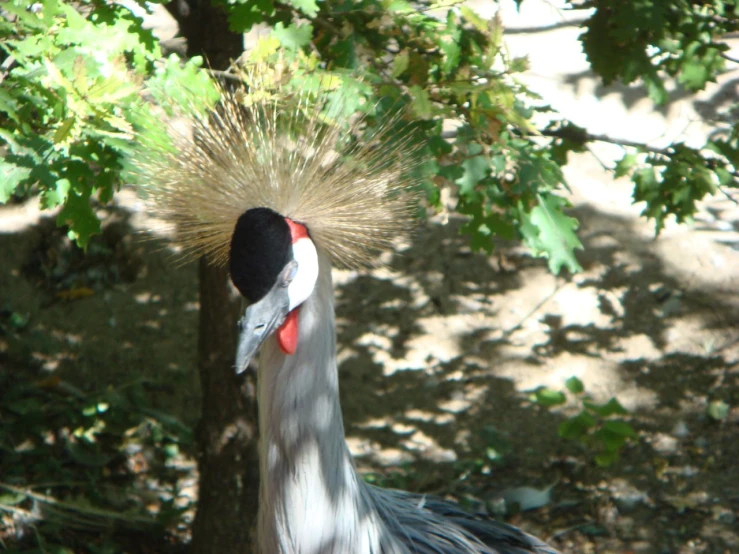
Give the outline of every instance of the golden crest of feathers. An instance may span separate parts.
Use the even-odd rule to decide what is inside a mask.
[[[395,236],[408,229],[415,181],[409,175],[418,162],[410,143],[391,134],[392,123],[367,138],[362,117],[354,117],[340,125],[336,120],[345,110],[347,98],[336,94],[329,100],[316,100],[315,95],[288,92],[281,88],[260,91],[257,78],[250,87],[234,91],[221,90],[221,100],[208,115],[191,117],[191,131],[187,137],[170,128],[174,151],[150,151],[137,162],[149,181],[147,189],[159,213],[177,226],[178,243],[191,255],[207,255],[218,264],[227,262],[231,238],[237,218],[250,208],[266,207],[306,226],[316,246],[326,252],[334,264],[345,268],[375,264],[377,251],[388,247]]]

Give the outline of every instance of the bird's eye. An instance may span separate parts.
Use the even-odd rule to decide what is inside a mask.
[[[283,278],[283,286],[285,287],[289,285],[294,279],[297,274],[298,270],[298,265],[297,261],[293,260],[290,264]]]

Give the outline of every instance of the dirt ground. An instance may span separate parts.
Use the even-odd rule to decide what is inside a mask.
[[[336,271],[342,396],[349,443],[363,472],[372,473],[380,484],[471,499],[473,508],[493,510],[517,486],[552,495],[534,504],[540,507],[508,519],[549,539],[565,552],[724,553],[739,550],[739,442],[736,437],[739,420],[739,209],[725,197],[709,200],[695,225],[671,228],[655,241],[648,223],[576,197],[573,212],[581,221],[583,273],[570,278],[551,276],[543,261],[532,259],[517,245],[502,245],[492,258],[470,252],[455,220],[423,223],[408,242],[386,256],[387,268],[367,273]],[[33,205],[4,207],[0,212],[1,300],[6,313],[22,313],[30,324],[21,341],[2,341],[3,357],[29,360],[25,370],[39,376],[53,374],[85,391],[124,386],[134,377],[151,380],[151,404],[193,426],[197,419],[198,392],[194,365],[198,306],[195,267],[178,267],[164,242],[137,234],[134,228],[150,224],[132,190],[124,190],[107,218],[102,239],[109,253],[95,263],[77,257],[49,219],[36,223]],[[575,375],[598,402],[616,396],[631,412],[630,420],[640,435],[608,470],[595,467],[592,450],[557,437],[557,424],[578,409],[575,401],[555,411],[534,404],[527,392],[541,386],[563,390],[566,378]],[[93,294],[72,300],[56,298],[53,292],[87,283]],[[718,399],[729,405],[729,414],[719,422],[706,415],[707,404]],[[628,195],[622,195],[620,208],[628,213]],[[23,219],[31,225],[8,231]]]
[[[496,511],[504,498],[530,501],[536,508],[519,512],[509,504],[508,520],[547,539],[566,553],[739,553],[739,206],[722,193],[704,202],[695,223],[670,226],[658,237],[630,203],[628,182],[613,182],[600,165],[606,152],[575,155],[567,169],[574,215],[580,220],[582,274],[552,277],[543,260],[531,259],[519,245],[502,243],[492,257],[471,253],[454,217],[436,216],[385,256],[386,268],[370,272],[335,272],[341,390],[349,444],[361,470],[382,484],[468,499],[473,508]],[[29,322],[21,342],[0,337],[0,362],[25,360],[22,370],[41,376],[52,374],[85,391],[124,386],[136,375],[149,379],[152,407],[171,413],[190,426],[197,422],[198,386],[194,364],[197,338],[197,267],[179,264],[163,237],[141,231],[155,226],[131,188],[125,188],[104,212],[104,231],[85,260],[73,251],[51,220],[40,214],[36,203],[0,207],[0,308],[4,317],[20,313]],[[591,450],[557,436],[558,424],[579,410],[577,400],[555,410],[532,403],[529,392],[540,386],[563,390],[565,379],[576,375],[598,402],[614,396],[631,412],[628,418],[639,435],[608,470],[596,467]],[[708,405],[719,400],[730,407],[720,421],[707,415]],[[88,290],[74,298],[59,298],[58,290]],[[601,91],[606,101],[615,92]]]

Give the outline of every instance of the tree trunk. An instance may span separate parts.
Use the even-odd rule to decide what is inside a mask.
[[[241,302],[229,284],[228,270],[210,265],[204,257],[200,262],[199,274],[200,304],[198,365],[202,391],[202,415],[197,433],[198,465],[200,474],[198,507],[192,530],[191,554],[248,554],[257,550],[252,541],[258,505],[259,473],[257,442],[258,434],[255,375],[249,372],[241,376],[235,375],[234,365],[237,340],[237,326]],[[203,55],[211,68],[224,69],[243,52],[243,36],[229,31],[226,14],[209,0],[176,0],[167,6],[179,24],[180,33],[187,39],[187,56]]]
[[[205,56],[208,64],[215,69],[224,69],[243,52],[243,35],[229,30],[226,12],[212,0],[175,0],[166,5],[169,11],[178,22],[180,33],[187,40],[187,53],[189,57],[200,55]]]
[[[202,388],[202,415],[197,435],[199,454],[198,463],[200,474],[198,507],[192,531],[192,554],[244,554],[256,551],[252,539],[258,504],[259,470],[257,443],[258,435],[255,376],[252,371],[238,377],[233,369],[237,338],[236,326],[241,304],[229,285],[228,269],[211,266],[204,257],[200,262],[199,370]]]

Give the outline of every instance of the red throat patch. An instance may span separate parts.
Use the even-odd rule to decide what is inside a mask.
[[[278,343],[282,351],[286,354],[291,355],[295,353],[297,347],[298,335],[298,319],[299,307],[288,313],[286,320],[278,330],[277,335]]]
[[[293,355],[296,351],[298,339],[298,323],[299,307],[288,313],[286,320],[278,330],[277,333],[278,344],[283,352],[288,355]],[[309,238],[307,230],[304,225],[297,223],[288,218],[285,218],[291,233],[292,243],[295,244],[300,238]]]

